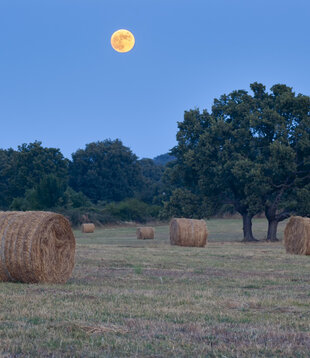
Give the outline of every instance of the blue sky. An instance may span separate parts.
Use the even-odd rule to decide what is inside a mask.
[[[166,152],[176,144],[177,121],[182,121],[184,111],[193,108],[210,108],[214,99],[235,89],[249,89],[249,84],[255,81],[263,83],[269,88],[276,83],[284,83],[294,88],[295,92],[310,95],[310,0],[281,1],[274,0],[117,0],[0,0],[0,148],[8,148],[38,140],[42,141],[44,146],[60,148],[63,154],[70,158],[71,153],[93,141],[119,138],[140,157],[152,157]],[[113,32],[121,28],[129,29],[137,40],[134,48],[130,53],[120,54],[110,47],[110,38]]]

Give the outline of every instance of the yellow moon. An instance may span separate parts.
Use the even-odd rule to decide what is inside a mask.
[[[123,29],[122,29],[115,31],[112,35],[111,40],[111,44],[114,50],[115,50],[122,53],[128,52],[133,48],[135,43],[135,39],[133,35],[130,31]]]

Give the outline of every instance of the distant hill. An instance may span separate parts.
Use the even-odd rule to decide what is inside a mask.
[[[169,153],[165,153],[165,154],[160,155],[153,158],[154,163],[157,165],[161,165],[165,166],[167,163],[172,161],[176,159],[175,157],[170,155]]]

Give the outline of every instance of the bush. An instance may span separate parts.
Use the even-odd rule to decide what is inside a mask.
[[[41,179],[38,185],[31,189],[27,190],[24,197],[20,197],[14,198],[11,204],[11,209],[16,210],[44,210],[52,208],[62,204],[64,200],[64,196],[66,187],[65,182],[61,179],[52,174],[49,174]]]
[[[68,219],[74,227],[80,226],[82,223],[91,222],[98,226],[103,225],[109,223],[116,223],[117,219],[113,217],[108,213],[103,210],[105,209],[92,206],[94,207],[87,207],[71,208],[67,209],[63,208],[55,208],[55,211],[63,215],[68,218]]]
[[[78,226],[83,223],[88,222],[92,222],[98,225],[103,225],[109,223],[115,223],[123,221],[130,221],[145,222],[149,220],[158,218],[160,207],[156,205],[151,205],[137,199],[129,199],[116,203],[105,204],[104,202],[98,202],[96,206],[83,193],[74,191],[71,187],[67,187],[65,192],[56,180],[50,178],[41,182],[39,186],[28,190],[23,198],[18,197],[13,200],[11,205],[11,209],[16,210],[49,210],[60,213],[69,219],[73,226]]]
[[[231,216],[237,213],[233,204],[223,204],[219,209],[216,214],[221,217],[230,216]]]
[[[104,206],[100,206],[96,205],[76,208],[69,208],[59,207],[54,209],[54,211],[59,212],[69,219],[72,225],[76,227],[86,222],[92,222],[98,226],[108,224],[119,223],[123,221],[135,221],[143,223],[149,220],[158,218],[160,206],[150,205],[136,199],[128,199],[118,203],[111,203]]]
[[[179,188],[179,189],[174,190],[171,196],[169,201],[164,203],[164,206],[160,213],[160,216],[162,219],[167,218],[176,217],[197,218],[201,218],[205,216],[202,210],[201,201],[199,197],[188,190]]]
[[[107,205],[104,209],[105,212],[110,214],[113,217],[122,221],[131,221],[146,222],[147,220],[154,219],[158,218],[160,207],[155,205],[149,205],[137,199],[128,199],[118,203],[111,203]]]
[[[64,194],[64,203],[67,208],[75,208],[86,207],[90,207],[93,205],[92,204],[89,198],[81,192],[77,192],[70,187],[68,186]]]
[[[28,189],[26,192],[24,197],[20,197],[14,198],[10,206],[10,210],[24,211],[29,210],[41,210],[43,209],[38,198],[38,194],[35,188],[31,189]]]

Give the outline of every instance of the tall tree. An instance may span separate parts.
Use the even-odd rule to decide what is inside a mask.
[[[276,236],[278,223],[289,217],[292,211],[299,212],[299,205],[291,205],[299,192],[310,183],[310,97],[300,94],[296,96],[290,87],[278,84],[271,88],[271,94],[267,93],[265,87],[261,84],[255,83],[250,86],[254,94],[255,108],[252,113],[252,130],[254,134],[258,151],[256,161],[260,162],[263,173],[261,179],[261,193],[265,207],[265,212],[268,222],[267,240],[272,241],[278,240]]]
[[[85,149],[80,149],[72,154],[72,162],[70,166],[70,185],[77,191],[81,191],[94,202],[103,201],[107,202],[114,201],[120,201],[126,198],[132,197],[141,184],[142,180],[141,169],[137,161],[137,157],[129,148],[124,146],[121,141],[117,140],[108,140],[95,142],[87,144]]]
[[[243,218],[243,225],[244,241],[255,241],[252,231],[252,217],[263,208],[261,200],[251,188],[254,183],[260,168],[254,164],[256,155],[250,124],[249,114],[253,105],[251,96],[245,91],[235,91],[230,94],[221,96],[220,100],[215,100],[211,116],[206,110],[201,113],[197,110],[185,112],[184,121],[179,124],[179,131],[177,135],[178,145],[171,151],[177,158],[176,170],[181,175],[182,183],[196,194],[203,195],[208,200],[214,203],[214,206],[219,206],[225,203],[231,203]]]
[[[310,167],[310,146],[309,97],[301,95],[296,96],[288,86],[276,85],[271,88],[272,93],[268,94],[262,84],[254,83],[251,87],[253,96],[242,90],[232,92],[214,100],[211,116],[207,111],[192,110],[185,113],[183,122],[178,124],[179,128],[177,135],[178,144],[171,152],[176,156],[177,162],[174,168],[174,176],[177,182],[197,195],[202,195],[215,204],[232,203],[243,218],[244,241],[253,241],[252,224],[253,215],[265,209],[269,224],[267,239],[274,240],[276,236],[277,223],[290,215],[292,201],[297,188],[302,188],[309,183]]]

